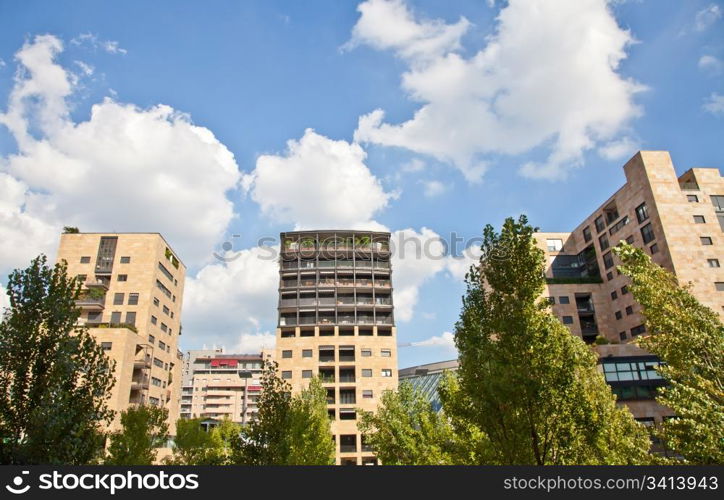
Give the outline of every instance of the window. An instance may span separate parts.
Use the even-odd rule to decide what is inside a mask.
[[[112,342],[103,342],[102,341],[101,346],[104,351],[110,351],[112,348]]]
[[[639,335],[643,333],[645,333],[646,330],[644,325],[640,325],[631,329],[631,335],[634,336]]]
[[[712,238],[707,236],[703,237],[700,237],[700,241],[702,245],[707,246],[712,245]]]
[[[127,312],[126,315],[126,324],[133,325],[135,325],[136,317],[136,312]]]
[[[91,257],[89,256],[82,256],[80,259],[80,263],[83,264],[85,264],[90,263]]]
[[[154,297],[153,302],[154,306],[159,307],[159,303],[160,303],[158,298]]]
[[[603,251],[609,248],[609,243],[607,235],[604,233],[599,239],[600,250]]]
[[[561,239],[547,239],[546,242],[548,251],[557,251],[555,252],[561,251],[563,247],[563,243]]]
[[[372,369],[362,369],[361,371],[362,377],[372,377]]]
[[[698,224],[702,224],[706,223],[705,217],[702,215],[694,215],[693,217],[694,223]]]
[[[157,358],[154,358],[153,361],[154,365],[160,368],[163,368],[164,366],[163,362]]]
[[[313,356],[313,350],[309,349],[306,349],[302,350],[302,357],[305,358],[312,358]]]
[[[618,297],[618,295],[616,291],[612,291],[610,295],[612,300],[616,300]]]
[[[630,305],[625,308],[626,315],[632,315],[633,313],[633,307]]]
[[[166,349],[166,345],[163,341],[159,341],[159,343],[158,344],[161,349],[164,350]]]
[[[372,353],[371,349],[361,349],[361,356],[364,357],[371,357]]]
[[[562,319],[563,324],[573,324],[573,317],[571,316],[563,316]]]
[[[129,296],[128,305],[138,305],[139,295],[138,293],[130,293]]]
[[[158,266],[159,269],[162,273],[169,281],[173,283],[174,279],[173,275],[171,274],[165,266],[164,266],[159,261]]]
[[[292,377],[292,371],[282,371],[282,379],[291,379]]]
[[[613,274],[612,272],[608,272],[606,275],[607,280],[610,281],[614,278]]]
[[[616,233],[624,227],[629,224],[630,221],[628,216],[625,216],[610,229],[609,232],[610,235],[614,235]]]
[[[718,291],[724,291],[724,282],[716,282],[715,285],[715,289]]]
[[[616,310],[615,315],[616,320],[620,320],[622,319],[622,315],[621,311],[617,311]]]
[[[628,244],[633,244],[634,240],[634,236],[633,235],[629,235],[625,240]]]
[[[591,241],[592,237],[591,233],[590,226],[586,226],[583,230],[583,233],[584,241],[587,242]]]
[[[619,333],[619,337],[621,341],[626,340],[627,336],[626,332],[624,331],[623,331]]]
[[[698,201],[698,196],[696,195],[687,195],[687,201],[691,203],[697,203]]]
[[[129,256],[121,256],[120,259],[120,263],[123,264],[127,264],[131,262],[131,257]]]
[[[151,323],[155,325],[157,324],[157,318],[155,316],[151,316]]]
[[[365,398],[373,398],[373,391],[371,390],[363,390],[362,393],[362,397]]]
[[[603,256],[603,258],[604,264],[606,269],[607,269],[611,268],[614,264],[613,257],[610,251]]]
[[[283,350],[282,353],[282,358],[286,358],[287,359],[292,358],[292,350]]]
[[[655,238],[651,224],[650,223],[640,229],[644,244],[646,244],[654,240]]]
[[[643,203],[637,207],[635,209],[638,222],[641,223],[648,219],[649,217],[648,210],[646,204],[647,203]]]
[[[717,259],[707,259],[707,260],[709,267],[715,268],[719,268],[720,266],[719,260]]]
[[[155,377],[152,377],[152,385],[159,387],[161,387],[161,380]]]
[[[164,305],[162,309],[163,313],[169,316],[170,310],[167,306]]]
[[[339,389],[340,400],[340,404],[356,404],[356,393],[355,389]]]
[[[559,299],[559,303],[562,304],[568,304],[570,303],[569,298],[568,296],[560,296]]]
[[[302,373],[302,377],[303,379],[307,379],[312,378],[313,374],[312,370],[303,370]]]
[[[710,198],[717,212],[724,211],[724,196],[720,195],[710,195]]]
[[[390,369],[382,369],[381,372],[381,376],[384,377],[392,377],[392,370]]]
[[[381,353],[381,357],[391,357],[391,350],[387,349],[382,349],[380,355]]]
[[[127,280],[127,275],[125,274],[120,274],[117,276],[117,280],[120,282],[126,282]]]
[[[626,285],[621,288],[621,294],[624,295],[628,294],[628,289],[627,285]]]
[[[166,324],[162,322],[160,327],[163,332],[168,332],[168,328]]]
[[[115,293],[114,296],[113,305],[123,305],[124,303],[124,293]]]
[[[86,281],[87,277],[87,275],[83,274],[78,274],[76,277],[76,278],[79,282],[83,283]]]
[[[649,249],[651,254],[653,255],[657,253],[658,253],[659,249],[657,244],[653,244]]]
[[[148,339],[151,344],[155,343],[155,336],[149,334]]]
[[[117,312],[112,312],[111,316],[111,320],[110,323],[113,324],[120,324],[121,322],[121,312],[115,311]]]
[[[605,224],[603,216],[600,216],[596,218],[594,222],[598,233],[599,233],[605,229]]]
[[[158,398],[154,397],[149,397],[149,403],[155,406],[159,406],[160,405],[160,401]]]

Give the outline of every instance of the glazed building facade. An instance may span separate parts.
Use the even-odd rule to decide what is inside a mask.
[[[384,389],[395,390],[398,382],[397,367],[396,334],[393,309],[389,233],[356,231],[330,231],[289,232],[281,234],[280,272],[276,358],[282,376],[296,392],[307,386],[311,377],[320,377],[327,392],[328,409],[336,446],[336,463],[344,465],[364,465],[378,462],[358,431],[356,408],[374,412]]]

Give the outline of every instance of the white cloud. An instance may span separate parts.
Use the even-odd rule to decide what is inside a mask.
[[[257,159],[255,171],[244,179],[243,184],[250,192],[252,199],[258,203],[263,213],[278,222],[295,224],[296,229],[309,228],[378,229],[382,227],[371,219],[386,206],[394,194],[385,192],[380,182],[369,170],[365,164],[366,153],[359,145],[341,140],[333,140],[307,129],[301,139],[288,141],[287,150],[279,155],[262,155]]]
[[[90,65],[82,61],[77,60],[73,62],[78,66],[85,76],[89,76],[93,74],[94,72],[94,68]]]
[[[409,65],[401,83],[409,98],[422,104],[412,118],[400,124],[384,123],[384,111],[379,109],[360,117],[354,140],[404,148],[434,157],[457,167],[469,181],[480,181],[492,154],[517,155],[541,146],[550,149],[548,158],[544,164],[526,164],[520,171],[529,177],[562,178],[569,168],[580,163],[584,152],[614,140],[633,118],[641,114],[632,97],[644,87],[618,74],[619,63],[626,57],[625,49],[633,40],[629,32],[619,27],[605,0],[531,0],[511,0],[499,13],[496,32],[488,38],[487,47],[470,57],[459,54],[460,39],[470,25],[464,19],[450,25],[440,21],[417,21],[402,0],[369,0],[358,7],[361,15],[348,46],[364,44],[393,51]]]
[[[10,300],[7,294],[7,289],[0,282],[0,321],[4,315],[5,309],[10,307]]]
[[[69,72],[53,60],[64,49],[61,41],[52,35],[43,35],[24,45],[16,55],[21,67],[11,92],[6,113],[0,115],[0,123],[7,126],[18,143],[18,152],[0,160],[1,190],[13,193],[11,206],[0,216],[3,233],[11,235],[10,242],[0,243],[0,260],[5,266],[18,264],[17,259],[28,260],[40,250],[52,251],[62,225],[74,225],[85,231],[159,231],[166,237],[187,265],[200,263],[210,258],[213,243],[222,235],[233,216],[233,205],[226,197],[226,192],[236,187],[240,176],[233,154],[206,128],[194,125],[188,116],[164,105],[143,109],[108,98],[92,106],[89,120],[75,122],[69,117],[67,99],[72,95],[73,87]],[[25,245],[15,247],[18,241],[26,241]]]
[[[713,3],[702,9],[696,13],[694,27],[696,31],[702,32],[706,30],[722,17],[722,9],[717,5]]]
[[[442,348],[447,351],[457,352],[455,341],[453,333],[449,332],[445,332],[438,336],[433,336],[425,340],[416,342],[412,342],[410,345],[414,347],[438,347]]]
[[[426,166],[425,162],[417,158],[413,158],[413,159],[403,164],[400,170],[406,173],[415,173],[420,172],[424,170]]]
[[[704,55],[699,58],[698,64],[698,68],[703,71],[707,72],[711,74],[716,75],[720,74],[724,68],[724,63],[716,57],[708,55]]]
[[[429,198],[433,198],[439,196],[443,194],[447,191],[448,187],[447,185],[439,181],[435,180],[428,181],[423,181],[424,190],[423,191],[425,197]]]
[[[720,115],[724,114],[724,95],[716,93],[712,93],[705,101],[703,105],[703,109],[708,112],[715,115]]]
[[[619,160],[632,157],[640,148],[639,143],[630,137],[625,137],[609,142],[600,146],[598,150],[599,154],[604,158],[608,160]]]
[[[236,345],[233,348],[231,352],[238,353],[250,353],[252,354],[261,352],[264,349],[274,349],[276,341],[276,337],[274,333],[264,332],[265,333],[247,334],[241,334]]]
[[[189,332],[188,341],[195,344],[228,343],[229,338],[257,333],[261,325],[276,324],[277,287],[279,278],[277,260],[278,248],[264,247],[255,247],[236,252],[230,251],[224,255],[227,261],[207,265],[192,277],[187,277],[184,302],[184,320],[185,332]]]
[[[88,33],[83,33],[72,39],[71,40],[71,44],[75,46],[86,45],[94,49],[100,49],[112,54],[127,54],[127,50],[120,47],[119,42],[110,40],[101,40],[96,34]]]

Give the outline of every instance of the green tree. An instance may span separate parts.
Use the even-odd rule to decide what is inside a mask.
[[[326,408],[326,394],[318,381],[312,380],[309,387],[296,396],[291,395],[291,386],[277,376],[277,364],[266,362],[261,382],[262,390],[258,403],[258,412],[255,420],[242,428],[241,435],[232,444],[232,462],[237,464],[254,465],[325,465],[333,463],[334,449],[330,424]]]
[[[386,465],[446,465],[467,463],[465,454],[460,452],[464,449],[447,417],[433,409],[432,404],[413,388],[411,384],[406,382],[401,384],[397,391],[384,391],[376,413],[361,411],[358,427],[365,437],[366,442],[371,445],[380,461]]]
[[[204,430],[201,424],[202,419],[178,419],[176,426],[176,436],[174,442],[173,456],[166,462],[175,465],[224,465],[229,461],[230,446],[234,439],[238,438],[240,431],[240,425],[228,419],[222,420],[219,424],[208,431]]]
[[[168,415],[168,409],[154,406],[143,405],[131,407],[121,413],[121,430],[112,434],[108,451],[108,456],[105,463],[111,465],[153,465],[156,459],[156,448],[164,447],[169,438],[167,421]]]
[[[664,422],[659,435],[667,447],[684,457],[687,462],[695,464],[724,464],[724,326],[716,313],[699,302],[686,287],[681,287],[674,275],[656,264],[641,250],[622,242],[614,251],[623,263],[618,269],[632,280],[630,289],[636,301],[641,305],[646,328],[650,335],[638,339],[638,344],[665,362],[658,370],[670,385],[659,391],[657,401],[673,410],[678,417]]]
[[[10,306],[5,312],[0,323],[0,448],[0,462],[7,464],[82,464],[92,462],[102,454],[104,438],[101,427],[112,420],[113,412],[107,408],[107,399],[114,382],[113,372],[114,366],[86,329],[77,325],[80,313],[75,303],[82,285],[74,278],[68,277],[65,262],[49,268],[45,255],[40,255],[24,270],[15,270],[9,277],[7,289]]]
[[[649,441],[645,429],[634,420],[627,409],[617,407],[610,389],[597,369],[597,359],[594,353],[550,312],[548,301],[541,297],[544,291],[544,253],[536,245],[533,235],[535,230],[523,215],[517,220],[507,218],[499,235],[489,224],[484,230],[480,265],[472,267],[466,278],[467,289],[460,318],[455,327],[455,341],[460,355],[457,386],[440,388],[445,412],[480,429],[477,457],[496,464],[627,464],[645,462],[648,458]]]

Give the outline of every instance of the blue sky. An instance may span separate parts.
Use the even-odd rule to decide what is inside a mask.
[[[479,235],[483,226],[524,211],[544,231],[569,231],[624,182],[622,164],[639,149],[669,149],[679,173],[693,166],[722,166],[724,109],[724,4],[707,0],[575,1],[365,1],[74,2],[0,0],[0,270],[3,276],[40,252],[54,253],[60,227],[74,224],[87,231],[158,231],[166,235],[190,269],[184,305],[184,350],[217,343],[249,351],[271,341],[276,319],[276,280],[274,262],[260,260],[256,240],[298,227],[332,226],[386,229],[432,241],[455,232],[467,239]],[[398,262],[395,280],[399,342],[426,344],[399,350],[400,366],[456,357],[448,337],[459,312],[466,259],[407,259]],[[226,240],[234,242],[228,265],[212,258]]]

